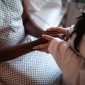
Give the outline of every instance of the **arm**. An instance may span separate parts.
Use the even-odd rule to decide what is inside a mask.
[[[4,62],[5,61],[14,59],[20,56],[30,52],[33,51],[34,51],[33,48],[34,46],[39,44],[43,42],[44,43],[48,42],[47,41],[41,38],[39,39],[38,40],[26,43],[14,45],[12,46],[6,46],[2,48],[0,48],[0,62]]]
[[[71,81],[72,80],[73,81],[77,79],[80,79],[79,76],[81,74],[81,70],[84,68],[81,68],[84,64],[85,66],[83,57],[80,56],[75,53],[69,46],[67,42],[60,40],[62,39],[57,38],[53,40],[52,41],[50,44],[48,50],[49,48],[49,51],[53,56],[56,62],[59,66],[63,73],[65,77],[67,77],[68,80],[66,81]],[[54,49],[51,48],[55,47],[54,48]]]
[[[34,46],[39,44],[43,42],[43,43],[48,41],[42,39],[38,39],[38,40],[26,43],[20,44],[20,43],[16,45],[11,46],[13,45],[7,46],[2,47],[4,48],[0,48],[0,62],[2,62],[14,59],[18,57],[23,55],[32,51],[34,51],[33,48]],[[27,5],[27,1],[26,3],[27,0],[23,0],[23,5],[24,9],[23,16],[22,14],[23,21],[28,18],[30,22],[31,23],[28,22],[25,24],[26,26],[25,25],[26,29],[27,34],[28,32],[33,33],[31,34],[37,37],[40,37],[43,31],[34,23],[33,22],[30,17],[28,13]]]
[[[45,41],[45,40],[43,41],[43,39],[39,39],[35,41],[29,42],[28,43],[20,44],[20,43],[16,45],[14,45],[12,46],[11,44],[10,46],[4,46],[3,48],[0,48],[0,62],[3,62],[8,60],[11,60],[16,58],[20,56],[25,54],[31,52],[31,51],[34,51],[33,48],[35,45],[37,45],[43,42],[43,43],[48,41]],[[36,29],[37,29],[36,31],[34,29],[32,29],[34,33],[35,32],[35,34],[36,36],[39,37],[38,33],[37,32],[39,32],[39,33],[43,31],[37,28],[37,26],[36,26]],[[24,21],[27,18],[28,15],[27,14],[28,12],[25,14],[25,12],[24,13],[22,16]],[[23,0],[23,1],[26,1],[26,0]],[[34,24],[33,26],[36,25]],[[22,4],[25,5],[25,4]],[[27,30],[29,30],[27,29]],[[40,35],[42,34],[42,33]],[[25,3],[26,3],[26,2]],[[25,10],[24,11],[25,11]],[[25,16],[26,16],[26,17]],[[29,17],[28,17],[29,18]],[[34,28],[34,27],[33,28]],[[36,34],[37,34],[37,35]]]
[[[52,37],[47,35],[45,35],[42,37],[49,41],[48,43],[39,45],[34,47],[34,49],[37,49],[41,51],[50,52],[53,56],[56,62],[59,66],[63,73],[65,77],[68,82],[73,82],[75,80],[79,80],[80,79],[79,75],[80,76],[83,69],[83,66],[85,66],[85,62],[84,64],[85,60],[84,61],[83,57],[80,56],[71,49],[66,41],[60,40],[62,39]],[[77,81],[78,83],[80,82],[78,81]]]
[[[30,14],[29,16],[28,7],[28,0],[24,0],[22,1],[23,9],[23,15],[22,16],[25,29],[27,34],[29,34],[36,37],[40,37],[43,33],[44,31],[32,20]]]

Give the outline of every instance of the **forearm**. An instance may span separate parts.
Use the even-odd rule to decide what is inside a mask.
[[[32,22],[27,22],[29,23],[25,24],[25,27],[26,33],[39,38],[40,37],[41,37],[44,32],[42,29],[43,28],[41,28],[34,23]]]
[[[28,6],[28,1],[27,0],[23,0],[22,4],[23,6],[23,15],[22,13],[23,22],[26,32],[26,33],[36,37],[40,37],[43,33],[43,29],[42,31],[41,27],[38,26],[31,17],[29,13]]]
[[[2,62],[14,59],[21,56],[22,55],[23,55],[32,51],[34,51],[33,47],[36,45],[43,43],[44,43],[48,42],[43,39],[38,39],[38,40],[26,43],[22,44],[15,45],[11,46],[7,46],[2,48],[0,48],[0,62]]]
[[[20,44],[12,46],[8,46],[1,48],[0,49],[0,62],[6,61],[14,59],[18,57],[31,51],[32,51],[31,44],[29,43],[30,44],[26,43],[24,44]]]

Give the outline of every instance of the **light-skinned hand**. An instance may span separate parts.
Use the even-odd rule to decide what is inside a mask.
[[[47,42],[49,43],[43,44],[41,44],[34,47],[32,48],[34,49],[48,53],[49,53],[48,50],[49,45],[52,40],[53,38],[54,40],[54,37],[47,35],[43,34],[42,37],[43,38],[49,41]]]

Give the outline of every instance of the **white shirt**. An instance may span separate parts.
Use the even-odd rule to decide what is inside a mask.
[[[59,66],[63,73],[63,81],[65,85],[85,85],[85,79],[84,81],[85,77],[85,58],[84,60],[85,56],[85,51],[84,53],[85,49],[85,34],[82,39],[79,47],[80,53],[77,53],[74,49],[73,42],[76,35],[74,33],[71,38],[68,42],[66,42],[58,38],[53,39],[50,44],[48,49],[49,51],[53,56],[56,62]],[[71,29],[68,30],[71,32],[72,32],[72,28],[73,30],[72,26]]]
[[[0,47],[3,47],[7,45],[13,45],[18,43],[23,40],[23,39],[25,36],[25,31],[23,26],[22,17],[23,9],[22,5],[21,0],[0,0]]]

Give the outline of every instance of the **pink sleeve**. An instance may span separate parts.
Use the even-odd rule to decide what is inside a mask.
[[[56,38],[52,40],[50,44],[48,49],[49,51],[53,56],[53,57],[58,65],[62,71],[68,78],[69,80],[73,80],[78,72],[80,71],[82,64],[83,66],[84,60],[84,59],[76,54],[75,52],[71,50],[67,42],[64,41],[58,38]]]
[[[68,47],[66,43],[68,43],[58,38],[54,38],[51,42],[48,49],[49,51],[53,56],[55,60],[58,64],[61,69],[62,67],[62,55],[64,55],[65,51],[67,48]],[[62,50],[59,50],[59,49],[62,44]]]

